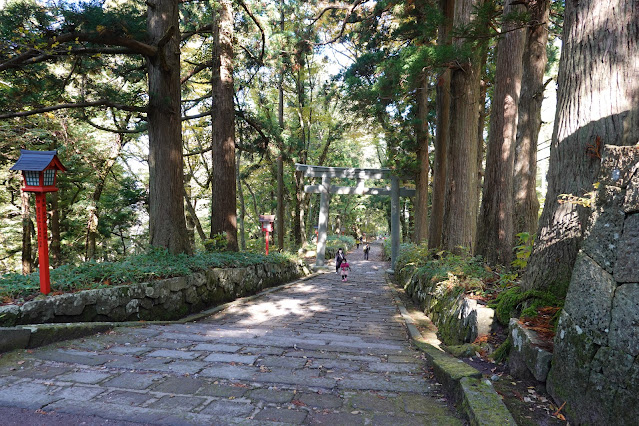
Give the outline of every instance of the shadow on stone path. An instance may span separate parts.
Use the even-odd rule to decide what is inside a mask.
[[[458,414],[452,412],[439,391],[440,385],[429,379],[420,353],[410,346],[405,328],[384,279],[385,263],[379,261],[381,247],[373,244],[369,261],[363,261],[362,248],[347,256],[353,270],[345,284],[336,273],[327,273],[232,307],[205,320],[194,323],[163,326],[150,324],[143,327],[119,328],[114,332],[11,355],[0,359],[0,407],[19,409],[74,416],[77,421],[51,424],[200,424],[265,424],[388,425],[454,425],[463,423]]]

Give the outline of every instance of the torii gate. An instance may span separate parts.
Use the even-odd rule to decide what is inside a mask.
[[[359,168],[326,167],[301,164],[295,164],[296,171],[303,172],[306,177],[321,177],[322,181],[321,185],[305,185],[304,189],[305,193],[320,193],[320,206],[318,226],[317,252],[315,269],[325,268],[325,252],[328,226],[330,194],[391,195],[391,268],[393,272],[399,251],[400,230],[399,209],[399,196],[415,197],[416,193],[415,189],[399,188],[399,177],[391,174],[391,169],[385,168],[375,169]],[[370,188],[364,186],[366,179],[391,179],[391,188]],[[331,186],[331,178],[346,178],[357,179],[356,187],[336,186]]]

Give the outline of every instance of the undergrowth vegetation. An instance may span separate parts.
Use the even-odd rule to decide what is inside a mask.
[[[524,291],[518,283],[520,274],[526,266],[532,250],[534,235],[523,233],[517,235],[519,243],[515,248],[515,258],[509,270],[501,266],[491,267],[484,263],[482,257],[470,255],[467,250],[461,249],[459,253],[429,249],[425,245],[401,244],[396,270],[400,270],[408,266],[415,268],[417,274],[422,279],[432,282],[446,282],[451,289],[461,289],[468,295],[486,303],[495,310],[498,321],[506,327],[511,317],[534,317],[541,307],[563,307],[563,294],[534,290]],[[384,245],[390,249],[390,243]]]
[[[295,257],[287,253],[272,253],[268,256],[262,254],[247,252],[204,252],[193,255],[180,254],[176,255],[171,254],[165,249],[150,249],[146,253],[130,257],[118,262],[103,262],[89,261],[74,265],[65,265],[50,271],[52,294],[105,287],[111,285],[120,285],[186,275],[211,268],[220,267],[240,267],[268,263],[278,264],[295,261]],[[19,302],[39,294],[39,272],[27,275],[5,274],[0,276],[0,303]]]

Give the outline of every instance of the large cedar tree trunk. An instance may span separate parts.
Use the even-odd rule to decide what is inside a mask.
[[[509,266],[512,259],[513,237],[513,185],[514,153],[517,129],[519,95],[521,86],[522,66],[522,56],[524,47],[525,33],[523,29],[514,30],[515,24],[506,22],[502,29],[503,34],[498,42],[494,94],[492,100],[485,175],[483,187],[481,208],[478,226],[477,251],[490,264],[499,264]],[[520,6],[514,6],[507,2],[503,10],[504,16],[519,11]]]
[[[460,246],[473,250],[476,231],[478,204],[478,167],[477,163],[478,149],[478,141],[477,126],[470,123],[478,123],[481,72],[480,65],[482,54],[481,49],[475,49],[468,58],[460,58],[459,65],[452,71],[450,88],[451,98],[450,127],[450,136],[448,150],[448,162],[443,233],[443,248],[459,252]],[[455,4],[454,27],[466,25],[471,22],[473,11],[478,2],[474,0],[458,0]],[[460,45],[464,40],[458,39],[453,42]]]
[[[181,131],[180,52],[179,47],[178,0],[158,0],[148,7],[147,18],[147,26],[151,43],[158,46],[160,53],[148,59],[149,103],[147,116],[148,120],[150,188],[149,188],[150,242],[152,246],[167,248],[172,253],[191,252],[186,229],[183,200],[184,187],[183,180],[183,161]]]
[[[429,238],[428,243],[429,248],[442,247],[442,233],[444,218],[444,204],[446,189],[447,163],[447,153],[450,128],[450,90],[451,70],[446,67],[438,77],[436,88],[436,131],[434,145],[433,183],[430,221],[428,234]],[[444,19],[443,23],[438,27],[438,45],[450,44],[450,36],[454,12],[454,0],[440,0],[440,6]]]
[[[594,0],[566,1],[563,34],[563,43],[558,78],[557,109],[551,145],[548,190],[538,229],[538,236],[522,284],[525,289],[551,289],[559,293],[564,292],[568,284],[590,210],[580,205],[559,202],[558,197],[562,194],[581,196],[592,190],[600,165],[600,155],[602,144],[621,145],[635,145],[639,139],[639,1],[603,2]]]
[[[530,17],[523,57],[523,71],[520,97],[514,172],[514,214],[513,223],[515,235],[524,232],[532,234],[536,232],[538,219],[539,203],[536,190],[537,156],[538,138],[542,122],[541,117],[541,108],[543,99],[544,85],[543,79],[547,60],[546,46],[548,42],[549,0],[532,0],[527,4]]]
[[[226,234],[227,250],[238,251],[236,201],[235,170],[234,105],[233,96],[234,92],[233,83],[233,15],[230,0],[221,0],[213,24],[214,45],[213,50],[212,83],[213,102],[212,137],[213,171],[212,190],[211,239],[215,234],[222,233]]]
[[[285,216],[284,194],[285,190],[284,183],[284,161],[282,156],[283,146],[279,146],[279,155],[277,159],[277,199],[276,230],[278,242],[278,247],[280,251],[284,251]],[[278,123],[281,133],[284,129],[284,70],[283,63],[280,72],[278,83]],[[283,5],[283,0],[280,0],[280,19],[279,28],[281,33],[284,34],[284,28],[285,19]]]
[[[428,193],[429,163],[428,140],[428,86],[426,72],[423,70],[420,74],[418,87],[416,91],[417,115],[416,125],[415,125],[417,144],[417,153],[419,168],[419,172],[417,176],[416,189],[417,194],[415,204],[415,234],[414,241],[417,243],[425,242],[428,237]]]

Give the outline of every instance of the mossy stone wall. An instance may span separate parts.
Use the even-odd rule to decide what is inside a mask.
[[[93,290],[87,290],[74,293],[47,297],[41,300],[30,301],[21,306],[9,305],[0,307],[0,326],[9,327],[17,325],[53,323],[82,322],[99,322],[143,320],[175,320],[195,312],[246,296],[254,294],[264,289],[291,281],[309,273],[305,267],[294,263],[282,264],[265,263],[241,268],[216,268],[186,276]]]
[[[438,336],[445,345],[458,345],[472,342],[480,335],[489,334],[493,326],[494,313],[492,309],[478,303],[474,300],[466,297],[463,290],[460,286],[455,286],[454,276],[445,281],[434,282],[427,279],[412,265],[405,265],[396,272],[399,283],[410,297],[420,306],[438,328]]]
[[[555,339],[552,365],[548,377],[547,388],[558,404],[566,403],[564,411],[573,424],[636,424],[639,417],[639,406],[636,402],[639,391],[639,253],[639,150],[635,147],[605,146],[599,178],[599,184],[584,240],[574,268],[564,308],[560,318]]]

